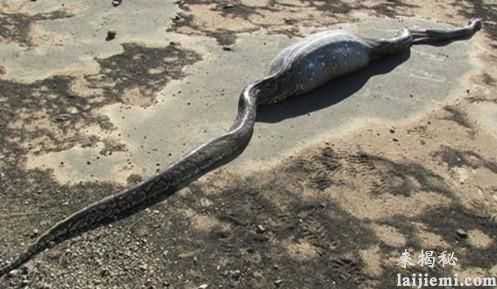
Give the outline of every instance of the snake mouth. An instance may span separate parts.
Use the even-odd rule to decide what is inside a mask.
[[[469,21],[468,26],[472,28],[474,32],[476,32],[482,29],[482,19],[480,18],[473,18]]]

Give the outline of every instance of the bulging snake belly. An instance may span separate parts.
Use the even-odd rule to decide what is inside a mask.
[[[19,267],[44,250],[84,232],[128,216],[165,199],[198,178],[234,159],[242,153],[249,143],[253,133],[258,105],[280,102],[291,96],[304,94],[335,78],[358,70],[365,67],[373,60],[410,49],[413,44],[430,44],[470,37],[481,28],[481,20],[473,19],[469,24],[461,28],[444,30],[404,30],[400,36],[390,39],[374,39],[362,38],[346,31],[336,30],[321,32],[310,36],[285,49],[274,59],[268,76],[252,83],[244,88],[239,98],[237,114],[233,124],[228,132],[195,149],[157,175],[135,186],[109,196],[78,211],[56,224],[41,235],[13,260],[0,267],[0,277]]]

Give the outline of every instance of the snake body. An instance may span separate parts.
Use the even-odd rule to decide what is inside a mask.
[[[249,143],[253,133],[258,105],[279,102],[291,96],[304,94],[337,77],[351,73],[365,67],[373,60],[407,50],[414,44],[423,43],[432,43],[470,37],[481,28],[481,20],[475,19],[463,28],[446,30],[404,30],[400,36],[389,39],[373,39],[363,38],[349,32],[338,30],[327,31],[314,34],[282,50],[273,61],[267,77],[249,84],[243,90],[239,98],[237,114],[233,124],[227,133],[197,148],[155,176],[135,186],[109,196],[78,211],[59,222],[42,234],[18,256],[0,268],[0,277],[19,267],[44,250],[84,232],[128,216],[165,199],[198,178],[234,159],[242,153]]]

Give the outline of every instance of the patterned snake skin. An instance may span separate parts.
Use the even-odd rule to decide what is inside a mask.
[[[237,115],[231,128],[227,133],[197,148],[155,176],[135,186],[109,196],[80,210],[56,224],[41,235],[13,260],[0,267],[0,277],[21,266],[39,253],[81,233],[128,216],[165,199],[198,178],[231,161],[241,154],[248,145],[252,135],[256,117],[257,105],[280,102],[290,96],[304,94],[322,85],[332,79],[366,67],[370,62],[385,56],[408,50],[415,44],[437,44],[441,42],[470,38],[475,32],[481,29],[481,19],[472,19],[467,26],[458,29],[438,30],[404,30],[400,36],[390,39],[374,39],[362,38],[346,31],[336,30],[322,32],[312,35],[285,49],[274,59],[268,76],[245,87],[240,95]]]

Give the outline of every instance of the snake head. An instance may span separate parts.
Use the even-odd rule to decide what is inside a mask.
[[[482,22],[481,18],[476,17],[478,18],[473,18],[469,21],[468,26],[471,27],[474,32],[481,30],[482,26]]]

